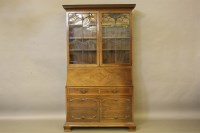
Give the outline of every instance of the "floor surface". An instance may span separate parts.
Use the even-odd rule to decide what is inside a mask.
[[[64,120],[0,120],[0,133],[64,133],[63,128]],[[139,133],[200,133],[200,120],[145,120],[137,123],[137,128],[136,132]],[[126,128],[73,128],[73,133],[114,133],[112,132],[119,133],[128,133],[128,129]]]

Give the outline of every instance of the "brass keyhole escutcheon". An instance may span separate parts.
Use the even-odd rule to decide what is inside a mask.
[[[116,88],[112,90],[112,93],[118,93],[118,88],[117,90]]]
[[[83,94],[85,94],[89,91],[84,88],[79,91]]]

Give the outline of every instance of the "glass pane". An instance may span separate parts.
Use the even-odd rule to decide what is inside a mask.
[[[84,51],[83,54],[83,63],[88,64],[92,64],[96,63],[96,55],[95,57],[96,53],[97,52],[91,51]]]
[[[80,64],[82,61],[82,52],[78,51],[72,51],[74,52],[70,51],[70,64]]]
[[[115,51],[103,51],[103,63],[107,64],[111,63],[115,63]]]
[[[129,57],[130,59],[129,51],[116,51],[116,63],[129,63],[129,59],[130,61]]]
[[[102,14],[102,39],[103,57],[103,61],[101,61],[105,64],[117,64],[130,63],[130,33],[129,18],[129,14],[113,13],[104,13],[106,14]]]
[[[96,64],[97,62],[96,58],[97,58],[96,46],[97,44],[97,18],[96,14],[92,13],[71,13],[68,15],[69,33],[69,44],[70,60],[69,64]]]

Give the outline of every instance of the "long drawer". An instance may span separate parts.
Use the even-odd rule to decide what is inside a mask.
[[[69,87],[68,90],[68,95],[100,95],[98,94],[103,95],[132,95],[132,87],[98,87],[100,88],[93,87],[95,88],[91,87]]]

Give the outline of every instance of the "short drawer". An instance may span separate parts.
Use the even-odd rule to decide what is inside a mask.
[[[115,95],[125,95],[133,93],[132,92],[132,88],[130,87],[110,87],[106,88],[101,88],[100,90],[100,94]]]
[[[74,95],[72,94],[77,95],[92,95],[100,93],[99,92],[98,88],[68,88],[68,93]]]

